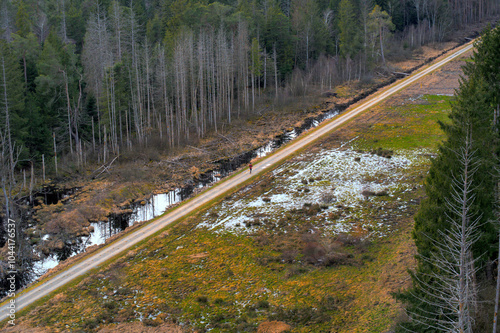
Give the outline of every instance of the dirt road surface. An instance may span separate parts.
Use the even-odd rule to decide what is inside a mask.
[[[16,311],[20,310],[68,283],[74,279],[101,265],[108,260],[126,251],[131,247],[156,233],[168,225],[198,209],[219,196],[243,183],[251,178],[263,173],[301,149],[307,146],[323,136],[327,135],[338,127],[385,99],[447,63],[472,49],[473,45],[469,43],[420,71],[402,80],[395,83],[379,93],[333,119],[293,141],[266,158],[254,164],[252,175],[246,170],[223,181],[197,196],[191,199],[183,205],[141,228],[126,235],[72,266],[33,288],[17,296],[15,300]],[[0,321],[6,320],[9,316],[8,302],[0,308]]]

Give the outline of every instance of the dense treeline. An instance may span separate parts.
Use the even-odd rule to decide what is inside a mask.
[[[233,118],[254,110],[263,98],[275,102],[291,94],[303,94],[310,84],[330,88],[340,81],[361,77],[377,65],[384,64],[390,35],[395,32],[404,48],[409,49],[430,41],[443,40],[451,29],[481,20],[486,16],[498,12],[498,2],[494,0],[470,0],[462,1],[440,0],[300,0],[224,1],[220,2],[189,0],[161,1],[79,1],[58,0],[39,2],[28,0],[2,0],[0,11],[2,45],[0,55],[4,72],[2,76],[2,130],[7,136],[11,156],[14,142],[22,149],[20,160],[39,162],[42,154],[47,158],[69,153],[77,164],[82,164],[89,156],[103,160],[124,149],[146,144],[152,138],[158,138],[166,146],[174,146],[194,136],[200,137],[209,129],[216,129]]]
[[[408,313],[411,320],[401,326],[401,332],[489,332],[493,323],[491,293],[484,298],[484,289],[491,285],[493,267],[492,263],[498,255],[499,181],[498,158],[499,154],[500,78],[500,27],[484,33],[477,43],[473,59],[464,66],[465,75],[457,92],[450,116],[450,122],[440,124],[448,139],[440,146],[438,156],[433,161],[425,185],[427,197],[423,202],[415,218],[415,229],[413,234],[418,250],[418,266],[412,277],[414,287],[398,296],[408,304]]]

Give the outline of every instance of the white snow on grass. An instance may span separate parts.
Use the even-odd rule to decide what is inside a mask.
[[[384,206],[384,196],[376,197],[363,195],[363,191],[369,191],[374,193],[386,192],[393,200],[406,191],[410,190],[415,184],[405,183],[405,175],[409,168],[428,162],[425,150],[399,151],[390,158],[381,157],[374,154],[359,152],[350,148],[346,149],[325,150],[314,155],[305,154],[297,160],[285,164],[272,172],[275,180],[271,189],[260,197],[247,196],[235,201],[229,200],[208,211],[200,226],[217,231],[251,232],[254,227],[246,227],[246,223],[262,216],[279,217],[287,211],[301,208],[306,204],[328,204],[328,209],[322,210],[319,214],[325,215],[329,212],[342,211],[344,207],[359,208],[368,201],[376,202],[382,210]],[[351,226],[345,222],[350,219],[344,216],[328,223],[330,230],[337,232],[348,232]],[[370,224],[384,233],[390,228],[382,221],[370,221]],[[328,203],[323,202],[326,196],[332,197],[332,202]],[[351,219],[364,220],[360,217],[351,216]],[[213,219],[215,210],[217,218]]]

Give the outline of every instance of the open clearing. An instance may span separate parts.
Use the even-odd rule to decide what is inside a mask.
[[[30,326],[36,331],[58,332],[67,331],[109,331],[130,321],[142,321],[143,326],[136,323],[125,325],[132,332],[172,331],[176,330],[257,331],[259,327],[289,327],[292,332],[386,332],[400,314],[400,307],[390,294],[408,285],[409,280],[406,270],[413,267],[414,250],[410,235],[413,215],[423,194],[422,184],[430,159],[442,135],[435,121],[446,119],[450,97],[456,87],[461,61],[453,61],[419,83],[378,105],[295,158],[211,208],[190,217],[144,245],[130,252],[96,275],[87,277],[21,318],[21,325],[5,331],[27,332]],[[432,88],[439,85],[439,94]]]

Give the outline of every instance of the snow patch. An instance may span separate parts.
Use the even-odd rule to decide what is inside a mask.
[[[411,167],[428,162],[425,150],[401,151],[389,158],[355,150],[339,148],[331,150],[325,150],[314,155],[305,154],[300,160],[285,164],[271,172],[275,178],[276,185],[266,193],[259,197],[244,197],[235,201],[225,201],[217,208],[217,212],[214,216],[211,210],[207,213],[204,220],[198,227],[204,227],[219,232],[227,231],[240,232],[252,232],[255,226],[245,228],[245,223],[253,220],[257,216],[281,216],[284,211],[301,208],[306,204],[326,204],[330,206],[319,214],[324,214],[341,210],[345,207],[361,207],[367,200],[375,202],[374,197],[367,195],[368,192],[379,193],[385,192],[391,197],[403,192],[410,191],[415,184],[404,183],[406,171]],[[328,224],[328,229],[337,232],[350,232],[353,216],[347,217],[343,216]],[[387,231],[384,221],[370,224],[384,233]],[[375,200],[382,210],[384,205],[383,197]],[[324,202],[326,195],[332,199],[330,203]]]

